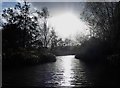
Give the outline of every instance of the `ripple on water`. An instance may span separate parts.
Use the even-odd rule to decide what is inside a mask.
[[[16,71],[16,70],[12,72],[12,71],[9,70],[9,71],[4,72],[4,81],[4,85],[18,85],[23,84],[23,86],[29,85],[30,86],[34,86],[32,85],[38,86],[43,85],[41,86],[50,87],[64,86],[68,86],[72,87],[75,86],[79,87],[84,86],[91,85],[87,79],[86,72],[85,74],[84,67],[79,60],[74,58],[74,56],[70,56],[72,55],[68,56],[63,56],[57,57],[57,61],[54,63],[49,63],[41,65],[34,66],[32,67],[26,68]],[[18,80],[19,78],[19,82],[15,80]],[[11,77],[10,78],[10,79],[7,78]]]

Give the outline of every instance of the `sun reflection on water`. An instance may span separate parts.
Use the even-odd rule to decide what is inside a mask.
[[[72,81],[74,77],[73,78],[74,74],[74,73],[72,69],[72,64],[73,66],[72,61],[73,59],[71,57],[75,58],[72,56],[67,56],[64,60],[63,58],[63,63],[64,71],[63,75],[64,79],[63,77],[63,81],[61,85],[62,86],[71,86],[71,81]],[[74,86],[74,85],[73,84],[73,86]]]

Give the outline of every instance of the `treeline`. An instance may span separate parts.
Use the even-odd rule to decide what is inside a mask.
[[[58,42],[56,42],[56,46],[52,47],[51,50],[52,53],[58,56],[61,55],[75,55],[79,49],[78,48],[80,47],[76,42],[69,38],[65,38],[65,39],[60,38]]]
[[[47,8],[45,7],[40,10],[40,11],[31,9],[30,3],[26,2],[21,3],[17,3],[14,7],[15,8],[10,8],[4,9],[2,14],[3,22],[1,22],[2,28],[2,49],[3,67],[5,67],[14,66],[19,64],[20,66],[25,65],[29,65],[34,64],[47,62],[56,61],[55,56],[49,51],[48,47],[52,48],[55,44],[54,44],[58,39],[58,38],[53,28],[48,26],[47,19],[48,21],[49,16],[49,12]]]
[[[61,55],[76,54],[77,51],[79,46],[71,39],[68,38],[64,39],[60,38],[56,33],[54,29],[54,28],[49,25],[48,20],[50,16],[48,9],[45,7],[44,7],[40,10],[34,10],[34,8],[32,8],[29,2],[24,1],[23,3],[18,3],[12,8],[7,8],[3,10],[2,14],[1,25],[0,23],[2,30],[2,49],[3,67],[18,66],[30,65],[47,62],[52,62],[56,61],[55,55]]]
[[[119,31],[120,25],[120,19],[119,21],[120,15],[120,2],[86,2],[86,5],[82,14],[80,14],[84,17],[81,19],[85,21],[89,24],[90,28],[90,33],[91,31],[90,39],[83,42],[81,47],[82,47],[79,52],[76,56],[76,58],[83,58],[81,57],[87,58],[86,60],[93,58],[95,59],[99,58],[99,60],[103,59],[103,58],[106,60],[106,57],[107,59],[109,61],[115,63],[120,64],[120,45],[120,29]]]

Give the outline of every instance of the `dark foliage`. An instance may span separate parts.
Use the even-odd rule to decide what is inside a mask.
[[[92,32],[93,30],[92,38],[87,41],[86,41],[82,44],[78,54],[75,57],[80,59],[89,61],[94,60],[98,61],[99,60],[107,60],[111,62],[115,63],[120,61],[120,59],[115,59],[118,58],[120,55],[120,34],[120,29],[119,31],[120,25],[120,21],[118,20],[120,17],[120,2],[99,2],[92,3],[94,2],[88,2],[87,4],[86,2],[85,12],[84,10],[83,17],[85,18],[83,18],[91,27]],[[109,60],[107,59],[108,57],[109,59]],[[115,61],[117,62],[114,62]]]
[[[74,57],[79,58],[83,60],[87,60],[93,62],[91,61],[97,60],[95,61],[102,60],[109,54],[111,54],[111,53],[110,49],[111,51],[109,44],[107,42],[103,41],[100,40],[100,39],[93,37],[91,38],[87,41],[83,43],[80,47],[80,49],[79,53]]]
[[[37,38],[41,36],[38,34],[42,34],[43,33],[39,31],[38,28],[39,27],[37,17],[33,15],[33,11],[31,14],[30,7],[30,6],[28,2],[24,2],[23,4],[19,3],[16,4],[14,8],[8,8],[3,10],[3,12],[2,16],[6,22],[3,22],[2,27],[2,40],[3,49],[2,47],[3,63],[3,67],[20,66],[36,64],[41,63],[48,62],[52,62],[56,61],[56,59],[54,55],[49,53],[50,52],[46,49],[48,48],[43,47],[43,43],[44,44],[41,38],[39,39]],[[41,16],[42,17],[46,19],[46,17],[48,12],[46,13],[47,10],[45,9],[44,8],[40,14]],[[45,36],[46,38],[49,36]],[[44,23],[45,25],[47,24],[45,23]],[[46,28],[45,26],[44,30]],[[36,11],[35,13],[37,13]]]

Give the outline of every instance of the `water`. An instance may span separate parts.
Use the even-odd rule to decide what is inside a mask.
[[[67,56],[59,56],[57,57],[57,61],[55,62],[43,64],[38,65],[24,68],[18,69],[12,69],[3,71],[3,86],[27,86],[42,87],[40,86],[49,87],[67,86],[72,87],[81,87],[92,86],[96,84],[104,84],[104,81],[108,81],[110,79],[105,80],[105,79],[104,75],[101,81],[101,73],[105,72],[105,69],[98,66],[90,66],[86,65],[82,62],[79,60],[74,58],[74,55],[69,55]],[[100,69],[97,68],[99,67]],[[111,82],[106,82],[109,83]]]

